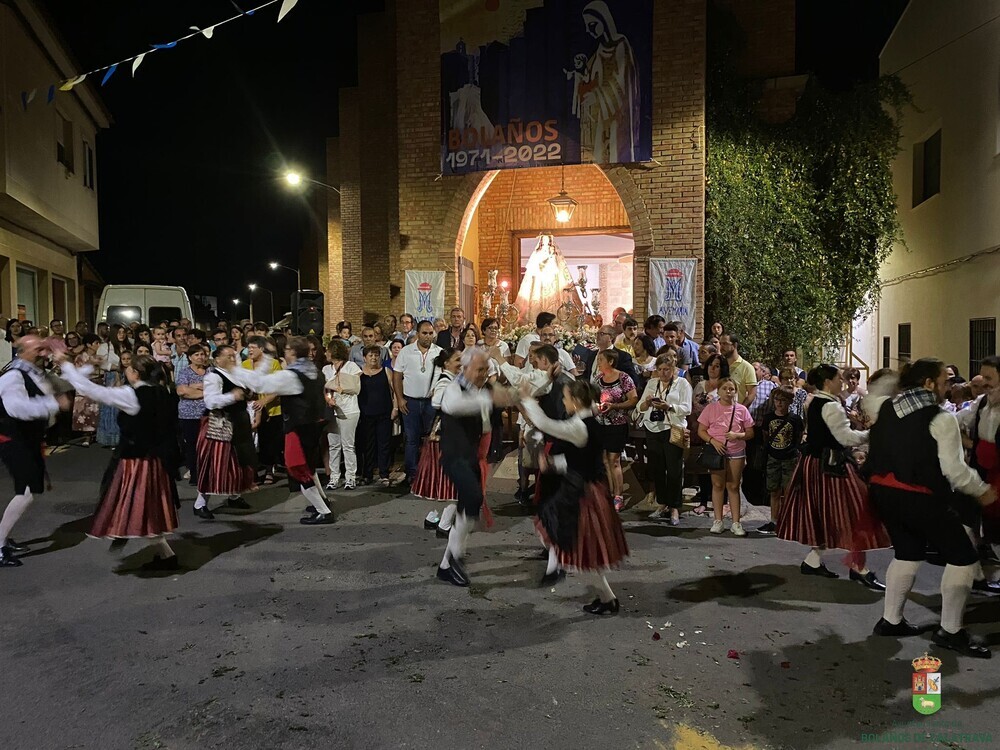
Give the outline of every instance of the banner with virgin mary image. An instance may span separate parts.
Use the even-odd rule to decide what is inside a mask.
[[[587,163],[616,164],[644,162],[652,159],[652,0],[440,0],[442,102],[442,174],[451,175],[495,169]]]

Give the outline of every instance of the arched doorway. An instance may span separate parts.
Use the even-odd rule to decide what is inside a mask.
[[[482,175],[470,175],[455,195],[448,223],[456,223],[454,252],[458,303],[480,319],[481,293],[486,287],[490,270],[497,270],[497,283],[506,283],[511,302],[517,295],[527,261],[541,233],[550,233],[572,272],[574,282],[580,278],[581,266],[589,289],[600,288],[600,312],[608,321],[614,307],[637,308],[640,316],[644,311],[645,281],[642,275],[643,262],[652,250],[652,235],[647,209],[629,171],[618,166],[605,171],[595,165],[493,171]],[[564,183],[566,192],[579,203],[569,223],[558,224],[547,200],[558,193]]]

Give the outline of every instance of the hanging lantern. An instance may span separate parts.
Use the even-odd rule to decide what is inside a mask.
[[[565,189],[565,179],[564,166],[561,169],[561,190],[557,196],[547,200],[553,211],[556,222],[564,224],[569,222],[578,204],[575,200],[569,197]]]

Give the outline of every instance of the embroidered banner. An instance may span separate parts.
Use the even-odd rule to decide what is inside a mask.
[[[660,315],[668,322],[676,320],[683,321],[687,337],[696,338],[695,323],[696,301],[695,294],[697,259],[652,258],[649,262],[649,282],[648,315]]]
[[[444,295],[445,275],[443,271],[406,270],[405,275],[405,311],[413,315],[416,321],[431,320],[438,318],[444,318]]]

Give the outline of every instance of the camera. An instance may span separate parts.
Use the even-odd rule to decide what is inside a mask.
[[[650,418],[649,416],[651,422],[661,422],[665,420],[666,416],[664,411],[657,409],[655,409],[650,412]]]

